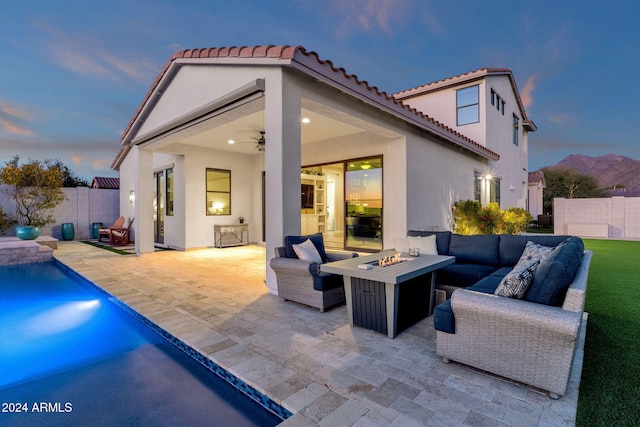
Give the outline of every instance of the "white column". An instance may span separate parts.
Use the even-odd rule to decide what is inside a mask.
[[[300,235],[300,184],[301,152],[300,141],[301,131],[300,124],[301,98],[293,83],[287,81],[286,92],[283,80],[286,77],[279,73],[277,77],[266,78],[265,103],[265,127],[266,135],[265,168],[266,190],[266,283],[270,293],[278,294],[275,274],[269,265],[270,259],[274,257],[274,248],[282,246],[284,235]]]
[[[153,152],[137,148],[133,148],[137,153],[137,160],[135,163],[137,170],[134,176],[134,184],[135,198],[134,205],[135,219],[134,223],[135,233],[135,246],[137,254],[154,251],[153,206],[153,195],[154,191],[153,172]]]

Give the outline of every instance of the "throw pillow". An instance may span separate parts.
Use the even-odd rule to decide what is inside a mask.
[[[554,247],[545,246],[532,241],[528,241],[522,254],[514,268],[524,265],[530,264],[533,262],[537,261],[539,262],[550,254],[554,249]]]
[[[295,252],[299,259],[305,260],[310,262],[314,262],[320,264],[323,262],[315,246],[311,240],[308,239],[302,243],[292,245]]]
[[[394,249],[398,252],[404,253],[408,253],[409,251],[409,242],[407,238],[394,238]]]
[[[438,255],[436,240],[436,235],[425,236],[427,237],[413,236],[407,236],[408,243],[410,248],[418,248],[421,255]]]
[[[493,294],[506,297],[522,299],[525,295],[533,281],[535,271],[540,261],[535,259],[534,261],[514,267],[501,281]]]

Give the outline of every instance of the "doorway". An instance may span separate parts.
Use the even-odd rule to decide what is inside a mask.
[[[165,175],[163,170],[158,172],[154,173],[154,185],[153,206],[154,228],[154,243],[164,244],[164,207],[166,195],[165,194]]]
[[[323,233],[323,239],[326,247],[334,249],[344,249],[365,252],[376,252],[382,249],[382,231],[383,227],[382,216],[382,156],[371,157],[347,160],[335,163],[309,166],[303,167],[301,171],[302,196],[301,205],[301,234]]]

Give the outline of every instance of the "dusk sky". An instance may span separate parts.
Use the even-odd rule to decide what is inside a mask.
[[[529,171],[556,163],[571,153],[597,156],[612,153],[640,160],[640,84],[640,1],[511,1],[341,0],[237,1],[193,0],[157,1],[24,0],[3,2],[0,18],[0,165],[17,154],[23,159],[60,159],[78,175],[90,181],[95,176],[118,176],[110,167],[119,147],[120,136],[156,77],[173,52],[181,49],[252,45],[301,45],[389,94],[484,67],[512,68],[529,117],[539,128],[529,136]]]

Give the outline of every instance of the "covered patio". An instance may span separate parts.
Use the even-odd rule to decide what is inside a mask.
[[[133,256],[122,256],[77,242],[60,242],[55,257],[219,365],[294,413],[283,425],[307,426],[322,425],[395,425],[399,426],[446,425],[472,425],[569,426],[575,423],[585,330],[575,359],[567,394],[558,400],[552,400],[544,393],[455,363],[445,364],[436,355],[432,317],[422,320],[392,340],[380,334],[348,325],[346,306],[340,306],[324,313],[280,298],[269,293],[265,285],[265,248],[254,245],[230,248],[183,251],[166,251]]]

